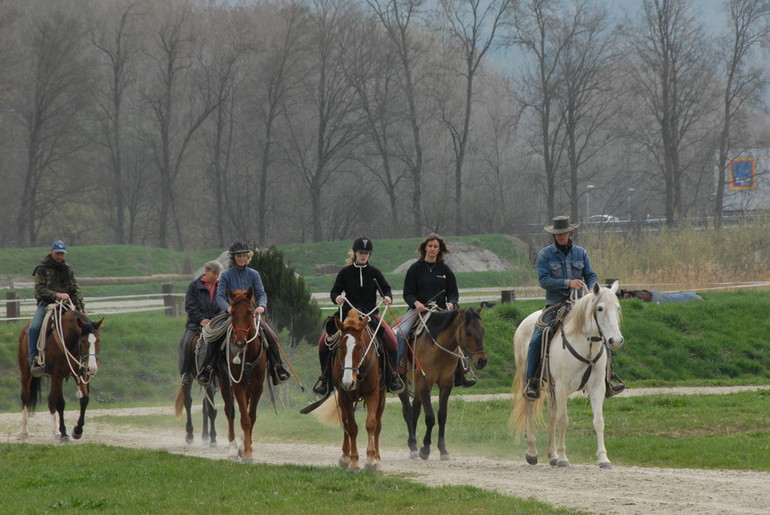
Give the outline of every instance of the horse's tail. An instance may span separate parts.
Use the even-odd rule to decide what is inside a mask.
[[[32,377],[30,383],[30,387],[29,398],[27,402],[26,406],[30,412],[34,411],[37,405],[41,398],[42,393],[41,382],[41,377]]]
[[[330,395],[327,400],[312,412],[315,417],[321,424],[333,427],[337,427],[341,425],[341,412],[339,408],[339,392],[335,391],[334,395]]]
[[[185,398],[184,387],[184,383],[180,381],[179,389],[175,403],[174,410],[175,416],[177,420],[180,419],[182,413],[184,408]]]
[[[533,401],[528,400],[524,394],[526,378],[527,358],[529,343],[532,331],[526,326],[534,322],[535,318],[529,322],[531,315],[521,323],[514,334],[513,342],[516,370],[512,387],[512,407],[508,422],[508,426],[514,429],[516,438],[520,438],[526,431],[527,414],[528,404],[532,403],[532,414],[536,426],[544,426],[543,410],[544,402],[544,395]]]

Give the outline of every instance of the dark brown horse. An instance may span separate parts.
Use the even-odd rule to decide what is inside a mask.
[[[379,437],[382,425],[381,421],[385,406],[386,392],[380,365],[380,359],[377,345],[367,331],[368,317],[361,319],[357,310],[351,309],[343,323],[335,317],[335,324],[340,331],[340,335],[332,361],[332,380],[337,393],[330,397],[315,413],[319,420],[325,423],[337,425],[341,422],[343,427],[342,454],[338,461],[339,467],[350,470],[359,470],[359,457],[357,442],[358,427],[355,418],[355,409],[359,401],[364,400],[367,412],[365,426],[368,434],[365,470],[380,471],[381,461],[379,449]]]
[[[75,310],[64,311],[61,304],[57,304],[55,315],[51,317],[52,330],[46,332],[44,349],[43,349],[45,372],[50,378],[51,387],[48,397],[48,408],[56,424],[55,413],[58,413],[59,442],[70,442],[64,422],[64,411],[65,403],[62,388],[64,379],[74,377],[77,383],[80,406],[79,418],[73,430],[73,438],[78,439],[82,436],[85,413],[89,402],[90,380],[97,374],[100,343],[99,329],[104,319],[94,323],[84,314]],[[18,363],[21,375],[22,428],[18,439],[25,439],[29,437],[27,429],[29,413],[35,409],[41,395],[41,377],[32,377],[30,372],[27,324],[20,333],[18,352]]]
[[[430,454],[432,431],[436,418],[431,402],[431,391],[434,385],[439,387],[438,432],[438,447],[442,461],[450,459],[445,442],[445,431],[448,409],[448,399],[454,385],[456,368],[459,360],[466,360],[468,355],[478,369],[483,369],[487,363],[487,356],[483,345],[484,329],[480,316],[483,305],[476,310],[463,309],[458,306],[455,310],[433,313],[428,320],[425,328],[416,337],[414,343],[414,356],[407,352],[407,385],[412,382],[415,396],[410,402],[409,387],[398,395],[402,403],[402,413],[408,429],[408,443],[411,458],[420,458],[427,460]],[[426,430],[423,440],[423,447],[418,451],[416,441],[416,428],[422,408],[424,409]]]
[[[194,379],[200,371],[205,353],[205,346],[201,344],[201,336],[199,331],[190,340],[185,352],[180,380],[181,381],[175,405],[175,416],[180,419],[183,408],[186,414],[186,432],[185,441],[190,445],[194,440],[194,430],[192,420],[192,386]],[[214,401],[219,387],[219,378],[215,375],[211,381],[204,389],[205,393],[202,402],[202,432],[201,436],[203,443],[208,443],[210,447],[217,447],[215,423],[217,411]]]
[[[267,366],[267,356],[263,342],[260,337],[253,299],[253,288],[247,290],[227,290],[231,308],[230,326],[225,339],[224,359],[219,361],[217,368],[228,426],[229,455],[231,459],[240,458],[243,462],[252,463],[252,433],[256,418],[257,406],[263,391]],[[243,443],[236,442],[235,437],[234,422],[235,414],[234,401],[237,402],[240,414],[240,424],[243,434]]]

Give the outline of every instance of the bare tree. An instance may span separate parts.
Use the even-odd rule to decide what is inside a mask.
[[[95,88],[97,108],[101,115],[98,121],[101,127],[102,143],[108,150],[111,178],[108,182],[112,200],[110,205],[114,212],[112,222],[115,243],[125,244],[130,242],[127,236],[126,225],[127,187],[124,168],[124,103],[126,99],[126,91],[135,81],[135,76],[131,68],[131,63],[139,53],[138,35],[132,31],[137,14],[138,2],[132,2],[120,7],[115,20],[112,13],[108,12],[98,21],[101,25],[90,32],[90,40],[102,57],[102,66],[106,72],[104,77],[105,89]],[[114,25],[107,24],[114,21]]]
[[[420,17],[424,0],[365,0],[381,22],[397,52],[401,70],[399,77],[408,108],[408,121],[411,133],[411,140],[402,157],[408,167],[412,182],[412,201],[413,235],[420,235],[423,231],[422,200],[422,186],[424,161],[422,128],[423,117],[418,106],[418,86],[421,78],[420,63],[424,50],[420,48],[413,22]]]
[[[194,39],[190,25],[190,7],[170,10],[158,29],[150,57],[156,64],[157,82],[154,88],[144,93],[145,100],[152,110],[154,127],[149,140],[154,152],[159,176],[160,199],[158,217],[158,243],[162,248],[169,245],[168,233],[169,222],[173,222],[177,233],[177,243],[183,247],[183,239],[179,225],[180,221],[175,213],[175,185],[193,136],[216,107],[216,103],[211,97],[212,92],[204,87],[196,88],[189,68],[195,65]]]
[[[703,35],[701,27],[692,16],[688,2],[684,0],[643,0],[643,15],[638,32],[629,36],[638,60],[630,68],[644,104],[657,126],[654,136],[645,143],[657,162],[663,178],[665,202],[665,213],[668,226],[674,226],[684,210],[683,197],[683,176],[687,168],[683,153],[688,137],[693,137],[698,124],[707,113],[714,90],[708,65],[708,44]]]
[[[54,189],[44,190],[46,178],[62,171],[63,161],[79,149],[80,145],[76,138],[81,134],[76,128],[76,116],[86,100],[88,70],[82,51],[84,29],[73,15],[67,2],[50,4],[46,2],[33,2],[29,7],[28,26],[24,32],[29,53],[25,76],[20,86],[17,112],[22,116],[26,142],[26,162],[20,206],[16,218],[16,243],[20,246],[36,244],[40,225],[53,208],[53,191],[67,185],[62,177],[50,184]]]
[[[767,44],[770,33],[770,3],[766,0],[728,0],[728,5],[731,25],[730,42],[725,41],[721,48],[726,49],[722,58],[726,73],[723,94],[723,113],[719,138],[719,146],[717,166],[718,170],[714,212],[718,224],[721,224],[728,157],[731,152],[731,136],[735,115],[748,101],[755,100],[765,84],[765,75],[762,69],[757,66],[751,66],[750,59],[752,53],[758,45]]]
[[[605,130],[618,111],[617,97],[620,90],[612,87],[617,70],[616,38],[607,33],[609,16],[606,9],[582,0],[575,0],[569,25],[571,36],[565,46],[558,64],[563,83],[558,99],[558,109],[564,126],[570,201],[570,216],[575,220],[580,219],[579,206],[580,195],[578,189],[582,178],[580,172],[581,166],[618,139]]]
[[[455,234],[462,234],[463,229],[462,218],[463,211],[462,198],[463,183],[462,179],[463,169],[470,132],[471,117],[474,100],[474,81],[483,61],[496,39],[498,31],[512,3],[512,0],[440,0],[441,8],[448,26],[449,37],[462,55],[464,69],[460,74],[464,82],[464,97],[462,103],[462,113],[459,120],[452,116],[448,110],[444,110],[443,122],[450,134],[454,153],[455,183]]]

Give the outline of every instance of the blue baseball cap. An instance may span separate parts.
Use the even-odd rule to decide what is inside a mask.
[[[57,240],[52,244],[51,251],[57,253],[66,253],[67,251],[67,245],[61,240]]]

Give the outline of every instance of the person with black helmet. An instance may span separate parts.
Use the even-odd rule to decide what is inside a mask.
[[[231,308],[227,293],[228,289],[233,291],[253,289],[256,301],[256,314],[264,314],[266,310],[267,296],[262,282],[259,273],[248,266],[253,256],[253,252],[245,241],[237,240],[229,247],[229,268],[220,275],[219,281],[216,292],[216,301],[221,309],[229,313]],[[290,374],[283,366],[276,336],[263,317],[261,326],[264,330],[264,335],[268,341],[267,352],[270,365],[268,370],[275,384],[284,382],[290,378]],[[217,349],[217,345],[208,345],[202,369],[195,380],[204,385],[210,383],[212,365]]]
[[[75,309],[85,313],[85,306],[81,292],[72,269],[66,262],[67,245],[61,240],[57,240],[52,245],[50,252],[33,270],[35,296],[37,307],[28,329],[29,360],[32,376],[39,377],[45,374],[45,366],[36,358],[38,340],[48,305],[58,301],[71,301]]]
[[[580,224],[571,224],[568,216],[556,216],[552,224],[543,229],[553,236],[553,242],[540,251],[536,266],[539,284],[546,291],[544,311],[553,306],[567,302],[570,298],[571,292],[576,291],[579,298],[586,287],[590,290],[599,279],[592,267],[586,250],[572,242],[571,236]],[[531,338],[528,352],[525,395],[529,398],[536,399],[540,396],[540,362],[543,328],[538,322]],[[545,313],[539,322],[550,323],[556,314],[556,309]],[[624,388],[624,384],[619,390],[607,391],[609,395],[617,393]],[[608,385],[608,390],[613,386]]]
[[[347,260],[348,265],[339,272],[330,293],[331,300],[341,306],[341,316],[343,321],[353,305],[361,314],[370,314],[372,327],[380,327],[379,335],[382,341],[387,359],[386,369],[387,373],[386,383],[388,391],[396,393],[403,390],[404,384],[396,370],[397,343],[394,334],[388,325],[384,323],[380,324],[380,316],[377,309],[378,292],[383,298],[383,302],[388,306],[392,301],[392,292],[389,284],[379,269],[369,264],[369,259],[373,249],[372,239],[360,237],[353,241],[351,256]],[[326,395],[329,391],[330,378],[329,377],[331,352],[329,346],[332,342],[330,337],[338,332],[331,316],[326,325],[326,329],[319,342],[319,358],[322,373],[313,389],[318,395]]]

